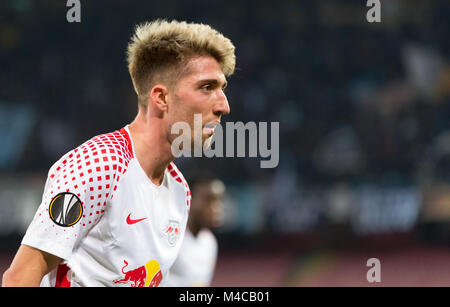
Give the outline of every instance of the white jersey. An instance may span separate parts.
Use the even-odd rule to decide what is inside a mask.
[[[180,252],[175,262],[170,270],[170,274],[167,283],[168,286],[186,287],[205,286],[210,286],[216,264],[218,248],[217,240],[213,234],[209,229],[201,229],[195,238],[188,229],[186,232]]]
[[[65,261],[44,277],[41,286],[156,286],[164,284],[168,271],[178,255],[185,232],[191,198],[188,186],[179,170],[172,162],[165,171],[162,184],[158,186],[151,182],[136,158],[128,126],[118,131],[94,137],[65,155],[51,167],[45,187],[42,201],[23,239],[22,243],[60,257]]]

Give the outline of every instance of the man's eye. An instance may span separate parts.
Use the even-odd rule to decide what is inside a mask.
[[[207,91],[211,89],[212,88],[210,84],[205,84],[207,85],[204,85],[201,87],[202,89]]]

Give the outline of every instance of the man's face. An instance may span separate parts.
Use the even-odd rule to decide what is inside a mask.
[[[213,181],[209,182],[198,184],[192,192],[191,215],[198,225],[202,227],[213,228],[220,227],[223,223],[223,199],[224,187],[222,181]]]
[[[198,123],[202,130],[202,146],[208,139],[209,143],[214,131],[214,125],[220,123],[222,114],[228,114],[230,110],[226,96],[223,90],[227,84],[225,77],[217,61],[212,56],[202,56],[191,59],[188,63],[188,73],[180,78],[177,83],[172,92],[168,95],[170,100],[167,119],[169,136],[171,135],[170,143],[177,136],[170,134],[170,130],[173,124],[177,122],[187,122],[191,128],[191,143],[193,146],[194,136],[194,114],[201,114],[201,123]]]

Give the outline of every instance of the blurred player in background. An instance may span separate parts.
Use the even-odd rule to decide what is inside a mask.
[[[164,283],[169,270],[178,255],[185,232],[190,204],[190,191],[182,175],[173,163],[174,157],[171,145],[177,135],[171,134],[171,127],[178,122],[186,122],[193,130],[194,114],[202,114],[202,142],[207,143],[215,131],[207,123],[219,123],[222,115],[229,113],[229,105],[223,90],[226,85],[226,77],[233,73],[235,62],[234,47],[230,40],[207,25],[173,21],[169,22],[158,20],[137,27],[134,35],[128,47],[128,67],[138,99],[138,114],[132,123],[114,132],[96,136],[63,156],[50,169],[44,190],[43,199],[10,267],[3,275],[3,286],[157,286]]]
[[[196,177],[189,180],[192,193],[192,199],[191,206],[186,233],[182,245],[179,255],[170,271],[168,282],[169,286],[189,287],[200,286],[210,286],[216,263],[218,250],[218,246],[216,238],[210,229],[221,226],[223,221],[223,198],[225,190],[225,184],[220,180],[209,176],[205,177]]]

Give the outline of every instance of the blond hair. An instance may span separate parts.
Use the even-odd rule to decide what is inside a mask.
[[[154,21],[145,23],[137,26],[127,49],[127,55],[128,67],[135,90],[138,96],[139,103],[146,106],[149,89],[158,82],[170,83],[179,78],[185,70],[187,62],[194,57],[208,55],[216,59],[221,68],[224,75],[229,76],[234,72],[235,62],[234,46],[231,41],[209,25],[163,20],[158,19]]]

